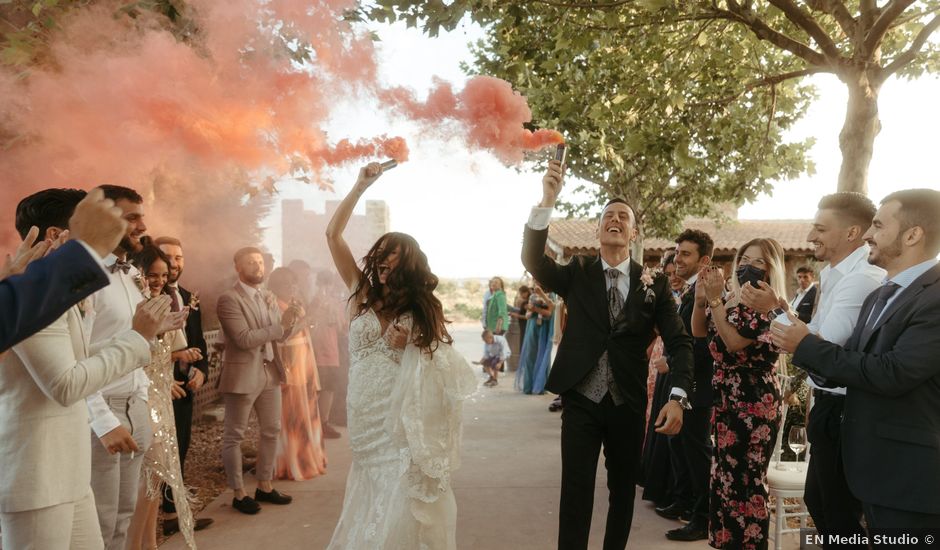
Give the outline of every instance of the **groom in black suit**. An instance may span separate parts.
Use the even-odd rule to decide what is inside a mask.
[[[806,326],[790,313],[790,327],[775,322],[770,329],[775,344],[787,351],[794,351],[793,363],[833,384],[847,387],[841,431],[842,456],[846,481],[853,494],[862,502],[868,529],[897,528],[935,528],[940,525],[940,363],[940,269],[936,259],[940,249],[940,190],[916,189],[892,192],[884,200],[864,238],[870,246],[869,262],[888,271],[885,283],[864,301],[855,329],[843,347],[810,334]]]
[[[657,328],[669,353],[674,395],[657,416],[658,433],[675,434],[680,430],[691,382],[692,364],[692,341],[684,329],[665,277],[644,277],[642,266],[629,258],[629,246],[636,236],[636,222],[632,208],[623,199],[613,199],[605,206],[597,229],[601,257],[577,257],[564,267],[544,254],[551,212],[562,185],[562,164],[552,160],[543,179],[543,199],[533,210],[525,231],[522,258],[525,267],[543,287],[559,294],[567,303],[568,319],[546,388],[563,397],[562,434],[562,483],[559,522],[559,550],[587,550],[594,498],[594,487],[599,452],[603,445],[608,478],[609,504],[603,550],[624,550],[632,521],[637,474],[643,441],[647,395],[648,351]]]

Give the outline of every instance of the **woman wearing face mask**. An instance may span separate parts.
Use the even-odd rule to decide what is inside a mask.
[[[694,337],[708,337],[710,350],[715,362],[713,382],[716,398],[713,432],[716,444],[710,487],[709,545],[716,548],[768,548],[769,510],[766,476],[779,428],[781,397],[775,370],[778,352],[769,341],[770,319],[740,303],[741,288],[747,284],[756,286],[759,281],[767,282],[780,295],[785,295],[784,253],[780,244],[772,239],[757,238],[740,247],[734,261],[729,293],[723,297],[725,281],[721,268],[709,266],[700,271],[695,298],[692,326]]]

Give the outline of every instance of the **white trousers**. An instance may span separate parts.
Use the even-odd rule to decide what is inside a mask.
[[[78,501],[32,510],[9,513],[0,513],[0,527],[3,548],[13,550],[102,550],[104,547],[95,506],[93,493],[89,487],[85,497]]]

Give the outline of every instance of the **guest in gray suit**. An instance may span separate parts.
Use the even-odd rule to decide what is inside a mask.
[[[272,485],[278,438],[280,432],[281,400],[280,384],[287,380],[274,342],[281,341],[291,333],[304,313],[299,306],[291,306],[282,315],[272,294],[262,287],[265,274],[264,256],[258,248],[248,247],[236,251],[234,261],[239,281],[219,297],[217,311],[224,337],[225,345],[219,389],[223,396],[225,412],[222,458],[229,485],[234,490],[233,507],[244,514],[256,514],[260,509],[259,502],[288,505],[293,498],[275,490]],[[255,472],[258,483],[254,499],[246,494],[243,481],[241,445],[252,408],[257,416],[261,431]]]
[[[843,347],[821,339],[790,313],[790,327],[775,322],[771,329],[775,345],[794,353],[792,362],[831,384],[847,387],[841,429],[842,458],[847,486],[862,503],[869,531],[875,533],[884,528],[936,528],[940,523],[940,397],[940,266],[936,260],[940,249],[940,190],[914,189],[895,192],[885,198],[864,238],[870,246],[869,262],[886,270],[886,281],[865,300],[853,332]]]

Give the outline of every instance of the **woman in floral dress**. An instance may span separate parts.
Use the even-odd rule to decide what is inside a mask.
[[[693,314],[693,336],[710,338],[709,347],[716,364],[713,382],[716,398],[713,434],[716,442],[710,485],[709,545],[716,548],[760,549],[768,547],[769,509],[766,476],[780,424],[781,395],[775,368],[779,353],[769,342],[770,319],[739,303],[740,289],[745,284],[767,284],[775,289],[778,295],[785,295],[782,246],[774,239],[753,239],[739,249],[734,261],[729,294],[722,299],[726,278],[720,268],[709,266],[698,275],[703,284],[696,285],[696,301]]]

